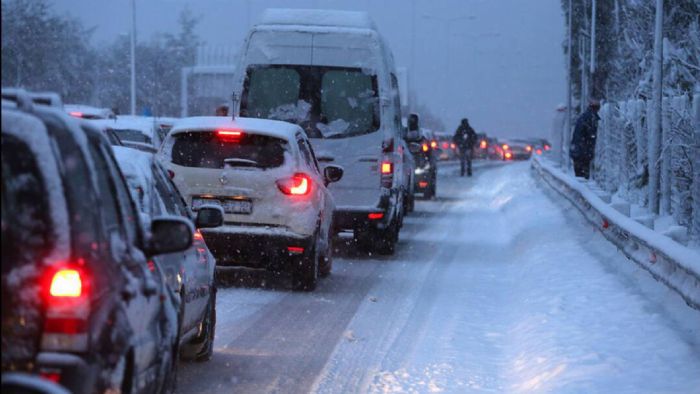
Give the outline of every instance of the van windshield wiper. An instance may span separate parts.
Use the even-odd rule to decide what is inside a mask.
[[[226,158],[228,159],[224,159],[224,164],[229,166],[236,167],[260,167],[260,164],[256,161],[247,159],[235,158]]]

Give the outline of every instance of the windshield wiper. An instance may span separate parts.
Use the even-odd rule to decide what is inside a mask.
[[[260,164],[256,161],[247,159],[235,158],[226,158],[228,159],[224,159],[224,164],[227,165],[234,167],[260,167]]]

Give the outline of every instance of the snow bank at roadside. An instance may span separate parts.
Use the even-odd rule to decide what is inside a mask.
[[[532,169],[542,180],[574,204],[592,224],[600,228],[603,235],[612,242],[627,256],[649,272],[653,277],[681,295],[688,305],[696,309],[700,309],[700,253],[646,227],[608,204],[585,185],[572,176],[563,172],[546,160],[537,158],[532,161]]]

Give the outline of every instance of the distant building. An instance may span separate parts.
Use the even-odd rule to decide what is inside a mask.
[[[181,101],[181,116],[214,115],[216,108],[224,104],[231,106],[231,95],[233,91],[235,65],[236,61],[236,54],[233,48],[217,46],[202,46],[198,48],[195,66],[182,68]]]

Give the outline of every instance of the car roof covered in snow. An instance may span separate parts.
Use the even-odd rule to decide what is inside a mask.
[[[290,25],[329,26],[377,30],[375,24],[366,12],[310,9],[294,9],[274,8],[265,10],[258,25]]]
[[[250,133],[266,135],[283,139],[289,141],[294,141],[296,134],[302,131],[298,125],[282,121],[252,118],[237,117],[235,120],[229,117],[217,116],[206,116],[204,117],[194,117],[184,118],[176,122],[169,134],[171,136],[182,132],[224,130],[239,130]]]

